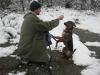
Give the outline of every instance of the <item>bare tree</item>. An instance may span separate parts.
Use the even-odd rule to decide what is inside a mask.
[[[72,8],[80,10],[92,10],[97,11],[95,10],[100,10],[100,0],[37,0],[44,6],[50,7],[53,6],[65,6],[67,8]],[[25,11],[25,9],[29,9],[30,1],[32,0],[0,0],[0,11],[1,9],[4,10],[8,8],[10,9],[8,10],[15,11],[22,11],[20,10]]]
[[[25,11],[24,2],[23,0],[20,0],[22,7],[23,13]]]

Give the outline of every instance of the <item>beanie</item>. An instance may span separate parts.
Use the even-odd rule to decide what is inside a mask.
[[[39,8],[41,8],[41,4],[39,2],[35,1],[33,1],[30,5],[30,10],[33,11]]]

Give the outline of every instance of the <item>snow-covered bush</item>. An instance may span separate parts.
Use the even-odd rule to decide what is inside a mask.
[[[3,40],[1,41],[0,42],[0,44],[3,44],[7,42],[15,43],[16,42],[11,39],[17,39],[16,44],[18,42],[19,38],[20,29],[23,21],[23,15],[14,13],[12,13],[2,18],[0,18],[0,40]]]

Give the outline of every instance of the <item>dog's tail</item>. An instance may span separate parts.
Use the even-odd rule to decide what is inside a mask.
[[[73,55],[76,50],[75,48],[73,51]]]
[[[56,43],[55,47],[59,46],[58,45],[58,41],[56,41]]]

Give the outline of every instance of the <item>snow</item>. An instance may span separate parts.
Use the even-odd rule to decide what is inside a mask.
[[[7,32],[11,33],[13,37],[16,37],[17,35],[17,31],[13,28],[11,27],[7,27],[3,29],[3,32]]]
[[[1,17],[0,20],[0,28],[3,24],[2,23]]]
[[[17,35],[16,38],[10,39],[10,43],[16,43],[14,44],[19,43],[20,35]]]
[[[74,52],[73,59],[75,64],[80,65],[86,66],[92,64],[98,60],[93,57],[90,57],[92,53],[93,54],[95,55],[95,52],[90,51],[84,44],[80,41],[78,36],[74,34],[73,37],[74,50],[75,49],[76,49],[75,54]],[[75,38],[75,39],[74,40],[74,38]],[[81,59],[82,59],[82,60],[81,61]],[[84,62],[83,63],[83,61],[84,61]]]
[[[13,37],[15,37],[15,40],[18,41],[20,40],[16,37],[18,37],[18,33],[20,33],[20,29],[23,21],[23,14],[20,14],[12,13],[8,15],[2,18],[2,20],[0,17],[0,44],[4,44],[4,43],[8,42],[8,38],[9,38],[12,37],[8,34],[9,32],[12,36]]]
[[[31,0],[30,3],[34,2],[32,1],[37,1],[38,3],[38,0]]]
[[[100,25],[99,27],[100,21],[99,22],[100,18],[100,13],[98,13],[94,14],[93,12],[89,11],[77,11],[75,10],[62,8],[58,7],[54,7],[52,10],[52,8],[46,9],[48,8],[43,8],[43,10],[40,16],[37,16],[41,19],[45,21],[49,21],[53,19],[55,19],[60,15],[64,15],[64,18],[57,27],[50,31],[50,33],[57,36],[61,36],[62,32],[65,27],[64,27],[63,23],[69,20],[74,21],[76,20],[74,19],[79,19],[79,24],[76,24],[77,28],[84,29],[84,30],[88,30],[88,31],[100,34]],[[87,41],[86,43],[82,43],[80,40],[79,36],[75,34],[73,34],[73,39],[74,49],[76,49],[76,51],[75,51],[73,56],[74,64],[78,65],[79,66],[87,66],[83,71],[82,69],[81,74],[84,75],[100,75],[100,59],[95,58],[96,54],[94,51],[89,50],[86,46],[96,46],[100,47],[100,42],[94,41],[96,42],[91,42]],[[18,43],[19,41],[20,35],[17,33],[20,33],[20,29],[23,21],[23,14],[12,13],[4,17],[3,18],[2,20],[0,17],[0,44],[4,44],[4,43],[8,42],[8,38],[10,37],[10,35],[6,33],[8,32],[10,33],[16,38],[10,39],[11,44],[12,43]],[[4,48],[0,47],[0,57],[5,57],[10,55],[14,52],[17,47],[18,46],[9,46],[11,47],[6,47]],[[57,50],[62,51],[63,46],[64,47],[63,43],[59,43],[57,48],[56,49],[55,44],[56,42],[52,39],[53,44],[51,46],[52,50]],[[23,75],[26,73],[24,72],[17,72],[17,74],[9,73],[9,75]],[[92,14],[92,15],[90,14],[91,12]],[[88,14],[90,15],[87,15]]]
[[[52,9],[44,9],[41,16],[39,17],[45,21],[46,20],[50,20],[55,18],[59,16],[60,15],[64,15],[63,23],[64,22],[65,22],[69,20],[74,21],[76,20],[74,19],[79,19],[79,23],[81,24],[77,24],[77,28],[84,29],[85,30],[89,30],[90,32],[99,33],[100,35],[100,25],[99,27],[100,21],[99,22],[100,18],[100,14],[98,13],[94,14],[91,10],[92,14],[91,12],[92,15],[86,15],[90,13],[90,10],[89,12],[87,11],[77,11],[75,10],[62,8],[58,7],[54,7],[55,9],[50,8]],[[48,12],[49,10],[49,14]]]
[[[4,17],[3,18],[2,20],[4,28],[5,27],[12,27],[18,32],[20,32],[20,28],[22,24],[23,20],[23,16],[25,15],[22,14],[12,13]]]
[[[25,75],[27,73],[25,72],[17,72],[16,74],[14,73],[8,73],[8,75]]]
[[[3,32],[3,29],[0,29],[0,44],[6,43],[8,40],[6,39],[10,36],[5,32]],[[2,28],[2,27],[1,26],[1,28]]]
[[[4,48],[0,47],[0,57],[6,57],[13,53],[17,48],[16,46],[8,46],[10,47],[6,47]]]
[[[87,42],[83,44],[86,44],[84,45],[91,46],[95,46],[100,47],[100,42]]]
[[[92,15],[86,15],[90,13],[90,10],[89,12],[87,11],[80,12],[78,11],[67,9],[66,10],[63,8],[64,9],[57,7],[57,9],[55,8],[56,9],[51,9],[45,10],[44,8],[44,12],[43,10],[42,15],[38,16],[45,21],[49,20],[47,21],[49,21],[63,14],[64,15],[64,19],[65,20],[61,21],[60,22],[59,26],[58,26],[51,31],[49,32],[52,34],[57,36],[61,36],[62,32],[64,28],[64,27],[63,23],[69,20],[74,21],[76,20],[74,19],[79,19],[79,24],[76,24],[77,28],[84,29],[84,30],[88,30],[88,31],[100,34],[100,25],[99,27],[100,21],[99,22],[100,18],[100,14],[97,13],[96,15],[92,12],[91,11]],[[81,72],[82,75],[100,75],[100,59],[97,59],[93,56],[96,56],[96,53],[94,51],[90,51],[85,45],[88,45],[86,44],[85,44],[81,42],[79,37],[77,36],[79,35],[73,34],[73,37],[74,49],[76,49],[76,50],[73,56],[74,64],[78,65],[79,66],[87,66],[86,69],[85,69],[82,71]],[[59,43],[57,48],[56,49],[55,44],[56,42],[52,39],[53,44],[51,46],[52,50],[56,50],[54,49],[61,51],[64,46],[63,43]],[[95,44],[94,46],[98,46],[97,45],[98,44],[99,48],[100,47],[99,43],[96,43],[92,43],[92,46],[94,45],[93,44]],[[90,44],[88,43],[89,46]],[[58,9],[60,10],[57,10]]]
[[[96,62],[93,62],[95,63],[89,66],[80,73],[83,75],[100,75],[100,61]]]

